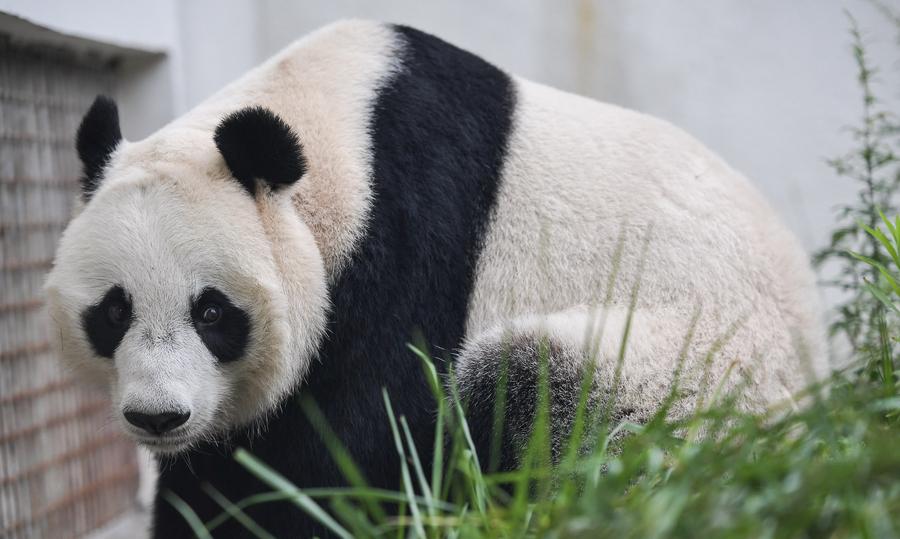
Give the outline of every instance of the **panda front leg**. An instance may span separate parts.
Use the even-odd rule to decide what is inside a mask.
[[[676,368],[680,363],[679,398],[672,403],[672,415],[678,415],[693,407],[704,376],[695,368],[697,351],[702,348],[703,334],[694,339],[698,318],[688,310],[634,311],[629,322],[628,309],[613,307],[603,310],[578,307],[548,315],[524,317],[470,338],[457,358],[454,378],[479,457],[484,467],[508,470],[517,467],[519,457],[531,436],[540,389],[541,370],[545,360],[549,410],[551,456],[556,460],[565,447],[582,397],[586,396],[585,416],[595,419],[604,413],[612,426],[623,420],[639,422],[649,419],[671,395]],[[711,372],[705,379],[706,387],[713,387],[721,378],[721,372]],[[505,397],[502,423],[498,422],[498,394]],[[495,440],[495,422],[502,426],[502,435]],[[591,379],[585,393],[585,379]]]

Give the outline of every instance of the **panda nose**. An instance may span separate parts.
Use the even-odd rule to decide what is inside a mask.
[[[133,425],[142,429],[152,434],[158,435],[172,430],[186,422],[190,416],[190,412],[165,412],[153,414],[148,414],[132,411],[125,411],[124,415],[127,421]]]

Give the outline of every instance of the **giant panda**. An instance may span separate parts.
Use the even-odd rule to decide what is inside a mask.
[[[750,412],[792,401],[800,389],[827,371],[813,277],[801,248],[750,183],[694,139],[664,121],[524,80],[442,40],[409,27],[362,21],[339,22],[305,37],[143,141],[122,139],[115,102],[99,96],[85,116],[75,144],[84,166],[80,206],[63,235],[46,287],[53,336],[67,365],[109,391],[116,421],[137,442],[160,455],[158,492],[172,491],[205,520],[222,510],[202,489],[207,482],[233,501],[269,489],[232,459],[233,448],[245,447],[301,488],[343,485],[346,481],[298,400],[311,398],[372,486],[396,489],[401,475],[381,392],[386,388],[396,414],[406,416],[423,459],[430,459],[436,405],[421,365],[406,343],[425,342],[442,375],[452,371],[480,452],[491,437],[494,391],[502,355],[508,358],[509,400],[502,467],[516,466],[515,446],[528,431],[541,349],[548,352],[554,421],[563,421],[577,398],[577,380],[590,364],[595,398],[612,395],[615,418],[641,421],[658,409],[672,386],[678,366],[681,399],[672,414],[689,411],[720,389],[737,391],[739,405]],[[275,536],[327,534],[299,510],[281,502],[248,508],[255,521]],[[191,534],[175,508],[158,495],[153,518],[154,536],[170,538]],[[216,530],[216,536],[242,535],[244,530],[233,520]]]

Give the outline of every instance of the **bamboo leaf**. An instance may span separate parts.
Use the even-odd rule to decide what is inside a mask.
[[[891,310],[900,315],[900,310],[888,297],[882,290],[875,286],[870,283],[866,283],[864,286],[870,293],[884,305]]]
[[[861,222],[859,224],[868,234],[874,238],[887,250],[895,264],[900,268],[900,258],[898,258],[898,254],[893,244],[879,228],[873,228]]]

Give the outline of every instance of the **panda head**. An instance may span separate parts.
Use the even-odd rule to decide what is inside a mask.
[[[84,166],[81,208],[64,232],[46,287],[52,335],[67,366],[110,391],[114,414],[126,431],[144,445],[161,453],[177,453],[202,440],[216,440],[232,429],[262,420],[303,379],[323,333],[327,311],[326,279],[322,259],[311,232],[295,211],[292,194],[305,169],[301,145],[290,127],[271,111],[254,106],[179,127],[177,123],[144,141],[132,144],[121,139],[115,102],[100,96],[86,114],[77,135],[77,149]]]

